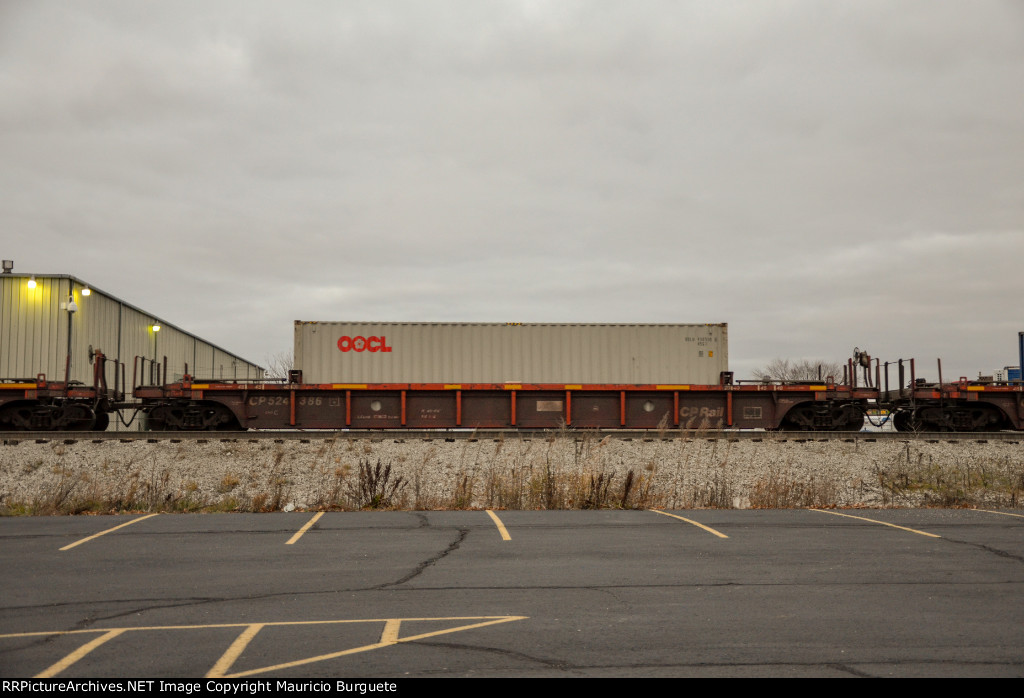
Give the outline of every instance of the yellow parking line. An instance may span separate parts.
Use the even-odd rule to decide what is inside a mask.
[[[318,512],[298,531],[286,542],[286,545],[291,545],[298,541],[301,536],[306,532],[314,525],[319,518],[323,516],[324,512]]]
[[[702,529],[720,538],[727,539],[728,536],[714,529],[695,521],[659,510],[651,509],[652,512],[678,519]]]
[[[486,510],[486,512],[494,522],[500,533],[502,540],[509,541],[511,538],[506,528],[497,515],[491,510]]]
[[[845,514],[829,510],[816,509],[812,508],[811,511],[817,511],[822,513],[826,513],[849,518],[857,519],[868,522],[875,523],[918,534],[929,537],[937,538],[941,538],[941,536],[910,528],[897,525],[890,523],[853,515]]]
[[[60,551],[64,551],[70,549],[106,534],[138,522],[159,515],[154,513],[127,522],[75,542],[59,549]]]
[[[386,623],[381,635],[380,642],[392,644],[399,642],[399,636],[401,623],[401,619],[389,619]]]
[[[1024,518],[1024,515],[1007,512],[990,510],[976,509],[974,510],[978,511],[996,514],[1011,516],[1020,518]]]
[[[127,631],[127,628],[113,629],[87,643],[77,650],[68,655],[33,678],[51,678],[78,661],[95,649],[101,645]]]
[[[468,625],[429,632],[402,638],[397,637],[399,624],[400,619],[389,619],[379,642],[332,653],[297,660],[285,663],[224,675],[224,678],[240,678],[275,671],[287,670],[296,667],[390,646],[462,631],[485,627],[497,624],[527,619],[521,616],[508,616]]]
[[[241,628],[242,632],[208,672],[206,676],[212,678],[249,676],[308,664],[418,640],[515,621],[526,620],[527,616],[456,616],[431,618],[397,618],[249,623],[218,623],[205,625],[151,626],[116,628],[98,628],[5,634],[0,634],[0,639],[92,634],[99,635],[34,677],[35,678],[50,678],[62,672],[105,643],[125,633],[143,631],[188,630],[206,630],[216,628]],[[300,659],[283,664],[253,669],[234,674],[227,673],[260,631],[266,627],[317,626],[367,623],[384,623],[379,642],[333,653]],[[478,621],[400,638],[400,631],[403,623],[451,621]]]
[[[216,678],[223,677],[246,648],[259,632],[266,625],[259,623],[248,625],[245,629],[218,660],[206,675],[206,678]]]
[[[0,639],[53,636],[62,636],[105,633],[115,630],[119,632],[144,631],[193,630],[233,628],[247,628],[255,624],[249,623],[214,623],[206,624],[160,626],[138,626],[126,628],[94,628],[74,630],[61,630],[0,634]],[[396,619],[378,618],[368,619],[311,621],[290,621],[266,622],[258,625],[270,627],[355,624],[360,623],[386,623]],[[417,617],[397,619],[406,622],[422,621],[496,619],[515,620],[525,619],[527,617],[507,616],[454,616],[450,617]]]

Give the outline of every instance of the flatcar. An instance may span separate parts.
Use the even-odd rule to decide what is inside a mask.
[[[878,389],[839,385],[832,383],[732,385],[730,376],[725,374],[717,385],[638,384],[618,385],[555,384],[307,384],[294,380],[289,383],[185,380],[168,385],[136,387],[135,394],[146,413],[149,428],[156,430],[321,429],[553,429],[562,427],[588,429],[788,429],[841,430],[860,429],[865,410],[878,399]]]
[[[988,382],[965,380],[930,383],[916,377],[912,360],[908,382],[900,361],[898,389],[888,390],[889,364],[873,363],[875,376],[871,376],[872,359],[862,352],[855,352],[839,382],[829,376],[817,381],[778,382],[734,381],[732,372],[721,371],[715,384],[635,383],[306,383],[300,370],[292,370],[287,381],[207,380],[190,376],[186,365],[183,379],[170,382],[159,380],[134,385],[131,402],[117,386],[125,371],[115,367],[114,390],[107,386],[104,356],[96,357],[93,386],[48,380],[44,377],[0,382],[0,430],[103,430],[117,412],[131,410],[141,414],[146,428],[159,431],[232,431],[254,429],[342,430],[459,429],[747,429],[817,431],[858,431],[869,412],[889,412],[896,430],[966,432],[1024,430],[1024,384],[1020,381]],[[154,375],[168,375],[166,366]]]
[[[118,366],[114,372],[114,387],[107,385],[107,360],[101,351],[89,354],[93,365],[93,385],[67,379],[55,381],[47,378],[44,373],[31,378],[0,379],[0,431],[104,431],[109,425],[111,416],[119,410],[133,405],[123,403],[124,392],[117,390],[118,377],[124,375]]]

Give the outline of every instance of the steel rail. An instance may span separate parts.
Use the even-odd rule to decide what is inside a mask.
[[[503,430],[499,429],[457,430],[388,429],[384,430],[346,430],[184,431],[107,431],[99,432],[77,431],[49,431],[41,432],[19,431],[0,432],[0,442],[7,444],[29,441],[43,442],[56,441],[72,442],[85,441],[155,442],[210,441],[236,442],[241,441],[300,441],[348,439],[393,440],[473,440],[518,438],[529,439],[574,438],[578,440],[612,437],[617,439],[654,441],[669,440],[701,440],[798,442],[857,441],[955,442],[1024,441],[1024,432],[922,432],[868,431],[848,432],[704,430],[612,430],[590,429],[532,430]]]

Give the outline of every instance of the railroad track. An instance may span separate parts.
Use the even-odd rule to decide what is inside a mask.
[[[476,440],[574,438],[578,440],[610,437],[615,439],[656,441],[660,440],[699,439],[703,440],[799,442],[816,441],[864,441],[953,442],[976,441],[982,443],[994,441],[1021,442],[1024,438],[1022,432],[906,432],[884,431],[832,432],[803,432],[725,431],[703,430],[696,431],[608,430],[390,430],[384,431],[374,430],[248,431],[239,432],[223,431],[148,432],[125,431],[88,432],[84,431],[0,432],[0,443],[7,445],[28,441],[42,442],[61,441],[68,443],[81,442],[181,442],[296,441],[301,442],[356,438],[376,441],[435,440]]]

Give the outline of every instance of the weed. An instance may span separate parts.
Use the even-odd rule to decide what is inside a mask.
[[[634,484],[634,471],[631,469],[627,472],[623,486],[621,498],[619,504],[619,508],[625,509],[628,508],[628,504],[629,496]]]
[[[609,501],[609,491],[614,475],[611,473],[601,473],[595,478],[594,474],[590,474],[589,479],[589,487],[581,506],[582,509],[600,509],[606,507]]]
[[[221,513],[235,512],[240,510],[240,505],[238,500],[233,497],[226,497],[216,502],[203,508],[203,512],[214,513],[223,512]]]
[[[33,473],[43,465],[44,461],[40,460],[35,461],[22,467],[22,472],[27,475]]]
[[[228,472],[221,480],[217,489],[218,493],[225,494],[233,490],[241,481],[234,475]]]
[[[806,479],[798,479],[787,473],[780,473],[774,469],[770,469],[767,477],[757,480],[748,496],[751,508],[830,508],[838,505],[838,489],[835,483],[817,478],[812,474]]]
[[[732,508],[734,500],[732,487],[724,473],[716,472],[709,477],[705,477],[701,484],[695,485],[691,493],[687,505],[699,508],[714,508],[723,509]]]
[[[396,494],[406,486],[407,482],[401,475],[392,479],[392,467],[389,461],[385,466],[379,458],[373,467],[368,460],[361,460],[359,464],[358,480],[350,490],[350,496],[357,508],[383,509],[391,507]]]
[[[472,503],[474,484],[474,479],[467,475],[463,475],[457,482],[451,502],[450,509],[466,509],[470,507]]]

